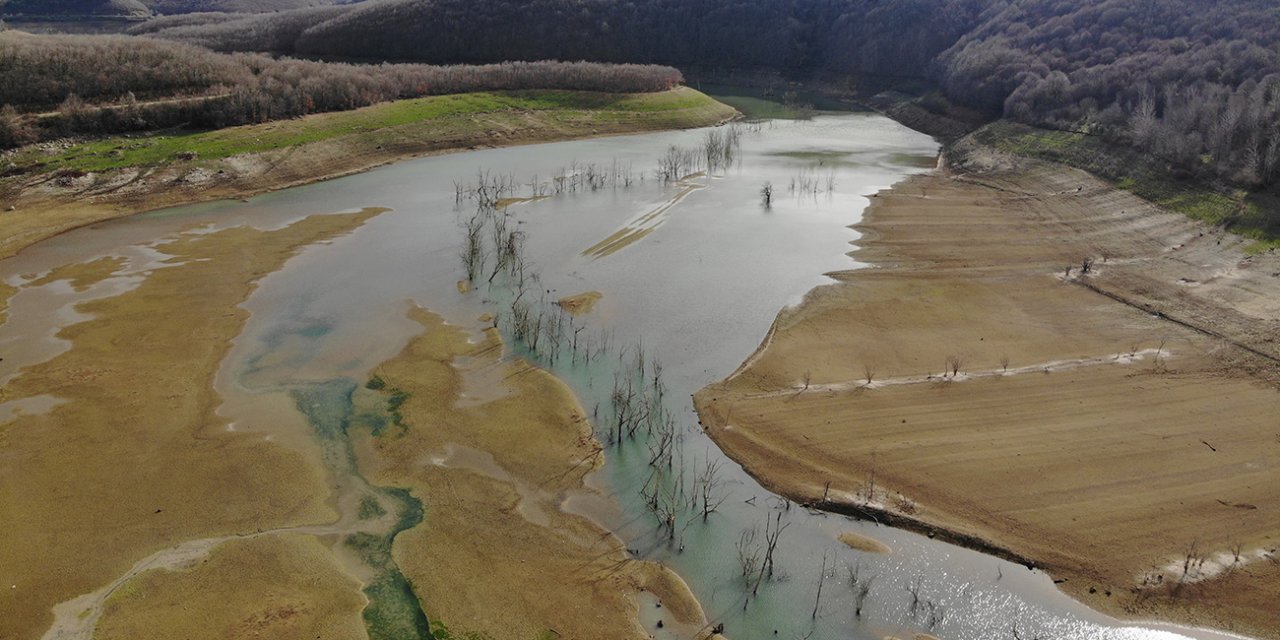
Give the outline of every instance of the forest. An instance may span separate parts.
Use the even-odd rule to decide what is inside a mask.
[[[356,0],[0,0],[0,17],[19,18],[98,18],[102,17],[119,18],[139,18],[154,15],[166,15],[201,12],[263,13],[337,4],[348,4]]]
[[[668,65],[687,70],[770,70],[792,78],[844,81],[877,88],[906,87],[919,94],[934,86],[951,102],[1022,123],[1092,134],[1147,151],[1165,162],[1173,173],[1251,189],[1275,185],[1280,174],[1280,8],[1270,0],[1210,3],[1197,0],[511,0],[368,0],[352,3],[318,0],[277,0],[282,10],[269,13],[185,12],[203,9],[238,10],[241,0],[126,0],[173,13],[133,26],[131,34],[226,52],[251,52],[311,59],[408,62],[441,65],[557,60]],[[247,67],[273,65],[193,56],[190,63],[155,75],[167,78],[129,88],[134,94],[238,83]],[[284,80],[292,73],[330,68],[282,61],[260,87],[282,82],[295,90],[301,79]],[[65,87],[20,85],[45,106],[65,98]],[[382,96],[394,71],[366,73]],[[350,97],[321,98],[319,108],[340,108]],[[339,83],[359,94],[353,77]],[[334,67],[333,75],[351,75],[351,68]],[[302,107],[282,107],[284,113],[297,113]],[[82,99],[92,88],[76,87]]]
[[[36,36],[0,33],[0,116],[0,148],[71,134],[121,133],[182,125],[209,128],[268,121],[327,111],[348,110],[390,100],[473,91],[551,89],[631,93],[662,91],[679,85],[683,78],[677,69],[652,65],[610,65],[586,62],[514,62],[488,65],[350,64],[273,58],[258,54],[221,54],[190,45],[124,36]]]
[[[472,2],[468,0],[372,0],[361,3],[255,16],[193,15],[162,18],[136,28],[137,33],[188,42],[223,51],[260,51],[343,59],[409,60],[435,63],[554,59],[658,63],[689,69],[771,69],[798,78],[879,78],[887,84],[931,81],[952,101],[1024,123],[1098,134],[1116,142],[1135,145],[1162,158],[1174,172],[1252,188],[1275,184],[1280,174],[1280,75],[1280,7],[1266,0],[1209,3],[1198,0],[662,0],[549,0]]]
[[[1227,4],[1187,0],[1022,0],[991,3],[982,24],[941,54],[931,71],[951,100],[1028,124],[1093,133],[1143,149],[1168,162],[1173,171],[1251,188],[1276,184],[1280,169],[1280,5],[1267,0],[1235,0]]]

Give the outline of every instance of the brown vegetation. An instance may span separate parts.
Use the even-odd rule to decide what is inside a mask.
[[[272,58],[248,54],[227,55],[188,45],[126,36],[36,36],[4,31],[0,35],[0,103],[24,111],[57,110],[37,118],[15,118],[15,112],[0,111],[0,145],[8,146],[65,135],[139,131],[185,125],[202,129],[283,119],[314,113],[348,110],[396,99],[480,91],[538,89],[638,93],[670,90],[682,81],[681,73],[669,67],[544,61],[477,65],[434,66],[417,64],[358,65]]]
[[[980,110],[989,118],[1006,117],[1030,124],[1083,131],[1157,155],[1173,172],[1221,181],[1251,189],[1274,185],[1280,176],[1280,57],[1274,47],[1280,28],[1270,0],[1207,3],[1181,0],[1134,2],[1127,0],[949,0],[945,2],[846,0],[785,1],[667,0],[637,3],[606,0],[585,5],[561,0],[518,2],[451,0],[389,0],[382,2],[190,23],[141,27],[152,35],[204,45],[217,50],[270,51],[318,56],[443,63],[549,59],[649,62],[693,68],[772,69],[790,77],[820,77],[872,92],[897,87],[919,97],[935,81],[943,91],[923,96],[918,103],[935,113],[946,113],[948,100]]]

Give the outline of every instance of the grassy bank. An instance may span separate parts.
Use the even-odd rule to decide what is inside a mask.
[[[1077,132],[1041,129],[1000,120],[973,132],[972,140],[1008,153],[1061,163],[1087,171],[1150,202],[1251,239],[1250,252],[1257,253],[1280,246],[1280,203],[1274,195],[1250,191],[1218,189],[1208,183],[1176,177],[1165,164],[1148,154],[1110,142],[1098,136]]]
[[[688,89],[650,94],[608,94],[564,91],[492,92],[427,97],[381,104],[352,111],[323,114],[290,120],[216,130],[111,137],[67,146],[50,154],[48,147],[32,146],[13,154],[7,161],[9,174],[36,171],[98,172],[128,168],[151,167],[194,159],[208,161],[355,136],[370,136],[391,141],[408,132],[400,128],[425,129],[424,134],[440,121],[505,112],[535,112],[568,116],[591,112],[591,119],[603,125],[631,122],[642,122],[673,127],[704,125],[706,112],[720,106],[703,94]],[[482,120],[472,120],[474,135],[483,135]]]
[[[223,198],[237,198],[357,172],[409,157],[460,150],[713,125],[737,115],[735,110],[691,89],[683,87],[660,93],[624,94],[560,91],[491,92],[440,96],[391,102],[351,111],[319,114],[296,119],[210,131],[179,131],[35,145],[0,156],[0,217],[9,232],[0,241],[0,258],[65,230],[106,219],[164,207]]]

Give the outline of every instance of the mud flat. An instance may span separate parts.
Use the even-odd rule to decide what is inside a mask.
[[[0,323],[2,323],[6,320],[9,300],[17,291],[17,288],[2,282],[0,282]]]
[[[657,631],[652,612],[660,601],[663,628],[691,638],[705,626],[703,611],[679,577],[659,564],[629,559],[621,541],[588,519],[561,509],[566,498],[587,492],[582,479],[601,465],[603,452],[572,392],[555,377],[522,361],[503,358],[501,338],[491,329],[478,341],[469,340],[471,331],[443,323],[439,317],[415,307],[410,314],[424,329],[398,356],[379,367],[368,386],[397,401],[396,424],[352,433],[360,468],[373,483],[407,488],[424,505],[425,522],[396,536],[392,554],[431,618],[454,634],[482,633],[495,638],[602,637],[648,638]],[[469,379],[481,381],[484,389],[471,389]]]
[[[309,217],[273,232],[238,226],[220,231],[184,234],[155,246],[165,263],[138,275],[142,281],[122,294],[83,303],[76,310],[92,318],[63,327],[57,335],[71,347],[48,360],[21,369],[0,391],[0,404],[52,394],[61,402],[42,412],[22,413],[0,423],[0,511],[6,518],[0,533],[0,570],[5,586],[0,592],[0,638],[37,638],[52,626],[54,606],[94,592],[124,575],[140,560],[189,540],[250,534],[266,529],[327,522],[335,519],[317,452],[283,445],[247,428],[232,432],[215,412],[220,401],[211,384],[231,339],[240,332],[248,313],[236,306],[250,295],[261,277],[278,269],[304,247],[345,234],[381,212],[373,208],[356,213]],[[97,261],[46,275],[80,284],[113,276],[124,263]],[[96,601],[83,611],[68,611],[69,623],[92,619],[103,603]]]
[[[556,304],[572,315],[580,315],[589,314],[593,311],[595,306],[603,296],[599,291],[589,291],[583,293],[567,296],[558,300]]]
[[[212,549],[208,557],[190,567],[146,572],[111,595],[93,637],[101,639],[142,640],[180,637],[193,640],[235,637],[264,637],[305,640],[361,638],[366,633],[360,613],[366,604],[358,582],[346,572],[318,538],[295,533],[232,541]]]
[[[732,376],[697,393],[695,403],[708,434],[771,490],[827,509],[876,517],[1043,568],[1071,595],[1119,617],[1166,619],[1273,638],[1280,637],[1280,504],[1280,430],[1274,424],[1280,405],[1274,356],[1280,287],[1280,261],[1274,255],[1246,256],[1239,240],[1157,208],[1078,171],[970,151],[967,165],[939,174],[913,177],[876,197],[858,228],[863,235],[854,257],[871,267],[832,275],[840,282],[813,290],[800,306],[783,311],[762,345]]]

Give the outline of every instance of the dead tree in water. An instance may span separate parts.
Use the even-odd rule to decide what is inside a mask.
[[[466,237],[461,256],[466,273],[468,282],[474,282],[484,268],[485,259],[483,238],[482,234],[485,221],[483,215],[479,212],[466,223],[465,229]]]
[[[756,526],[742,532],[735,546],[741,572],[744,579],[744,586],[748,589],[747,602],[754,593],[753,586],[758,589],[759,577],[763,572],[762,557],[762,547],[756,539],[758,532]],[[744,611],[747,606],[744,602]]]
[[[811,615],[811,619],[816,619],[819,610],[823,588],[828,574],[828,552],[824,549],[822,560],[822,564],[818,581],[817,590],[815,597],[815,604]]]
[[[766,541],[766,547],[764,567],[769,577],[772,577],[774,573],[774,556],[781,534],[791,523],[789,522],[785,524],[781,523],[782,512],[778,512],[771,526],[770,520],[766,517],[766,527],[765,531]]]
[[[913,617],[916,616],[920,603],[920,590],[923,584],[923,576],[918,576],[907,586],[907,590],[911,597],[910,610]]]
[[[704,522],[711,513],[715,512],[728,496],[721,488],[722,482],[718,477],[721,466],[721,461],[708,459],[702,467],[697,479],[696,484],[699,490],[699,496],[701,500],[701,511]]]
[[[863,576],[860,561],[854,565],[847,565],[847,569],[849,576],[850,586],[854,594],[855,617],[861,617],[865,602],[869,595],[872,584],[876,577],[875,575],[867,576]]]

